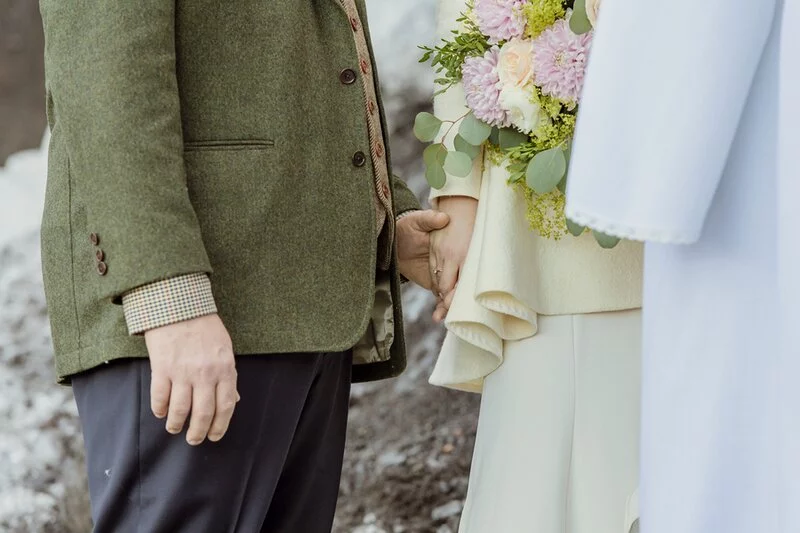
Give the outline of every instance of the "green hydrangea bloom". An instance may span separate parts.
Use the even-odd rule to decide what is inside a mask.
[[[530,38],[535,38],[546,29],[555,23],[559,19],[564,18],[566,14],[561,0],[530,0],[523,8],[523,13],[526,17],[528,21],[526,36]]]
[[[518,186],[526,200],[526,218],[531,228],[544,238],[558,241],[568,234],[565,212],[566,196],[557,189],[545,194],[538,194],[521,182]]]

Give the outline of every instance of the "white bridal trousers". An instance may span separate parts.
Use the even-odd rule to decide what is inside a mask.
[[[527,339],[505,343],[503,364],[485,379],[478,430],[467,498],[459,533],[628,533],[638,528],[638,475],[639,451],[641,310],[581,315],[539,316],[539,333]]]

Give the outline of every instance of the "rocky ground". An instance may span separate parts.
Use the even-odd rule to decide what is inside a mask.
[[[53,385],[52,356],[40,276],[37,226],[40,214],[45,166],[44,151],[37,150],[12,157],[0,174],[0,421],[0,531],[11,533],[87,533],[89,529],[85,483],[82,471],[82,443],[70,390]],[[405,295],[411,344],[409,372],[392,382],[355,386],[353,393],[347,452],[335,533],[456,532],[459,513],[462,508],[477,420],[478,397],[431,387],[426,382],[443,332],[429,324],[432,301],[424,292],[411,288]],[[429,107],[431,78],[425,67],[416,64],[416,45],[432,40],[434,0],[409,0],[403,3],[368,0],[376,50],[381,66],[397,173],[405,177],[420,196],[426,193],[419,160],[422,147],[414,141],[409,128],[416,112]],[[13,0],[0,4],[0,162],[10,153],[40,145],[44,122],[39,95],[41,88],[41,37],[32,23],[34,0]]]

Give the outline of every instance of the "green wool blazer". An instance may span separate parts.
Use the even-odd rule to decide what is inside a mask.
[[[221,317],[229,330],[237,355],[337,351],[354,347],[367,328],[374,300],[377,243],[372,166],[362,162],[370,147],[362,86],[351,78],[361,74],[350,20],[338,0],[40,0],[46,39],[47,106],[51,137],[47,190],[41,237],[44,278],[59,380],[114,359],[147,356],[143,338],[128,335],[120,299],[127,290],[185,273],[208,272]],[[389,360],[355,367],[354,381],[374,380],[398,375],[406,365],[396,259],[390,268],[396,333]],[[400,180],[392,179],[395,214],[419,207],[416,198]],[[356,2],[367,32],[364,0]]]

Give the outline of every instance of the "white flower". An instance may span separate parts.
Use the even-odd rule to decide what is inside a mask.
[[[588,18],[592,25],[592,28],[596,26],[597,19],[601,3],[602,0],[586,0],[586,13]]]
[[[507,111],[512,124],[524,133],[530,133],[537,129],[542,122],[547,119],[530,86],[521,87],[511,86],[507,86],[501,90],[499,100],[500,106]]]
[[[498,71],[501,84],[505,87],[512,86],[521,87],[527,84],[531,79],[533,72],[533,44],[531,40],[515,38],[506,43],[500,50],[498,65]]]

